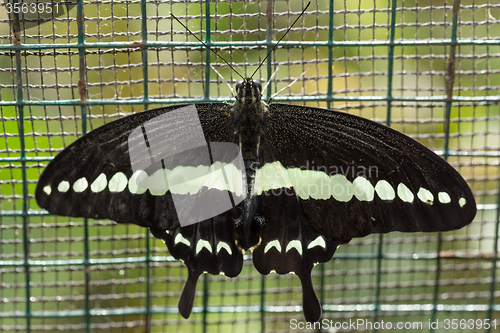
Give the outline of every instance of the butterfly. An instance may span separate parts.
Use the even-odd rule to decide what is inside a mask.
[[[114,220],[119,223],[133,223],[149,229],[153,235],[165,242],[171,254],[188,266],[188,277],[178,304],[180,314],[187,319],[192,311],[198,277],[205,272],[235,277],[242,271],[244,251],[251,252],[254,266],[264,275],[274,272],[281,274],[294,273],[301,279],[304,317],[311,322],[321,319],[322,308],[312,285],[311,270],[315,264],[329,261],[338,247],[354,238],[376,233],[401,232],[435,232],[459,229],[471,223],[477,211],[472,192],[463,178],[450,164],[417,141],[391,128],[355,115],[321,108],[265,102],[261,99],[263,88],[257,80],[248,78],[236,84],[235,103],[203,103],[167,106],[131,115],[99,127],[75,141],[53,159],[40,177],[36,191],[36,200],[41,207],[56,215]]]
[[[36,191],[36,200],[40,206],[57,215],[113,220],[119,223],[133,223],[150,229],[153,235],[166,243],[171,254],[186,264],[189,274],[179,302],[179,311],[186,319],[191,313],[198,276],[204,272],[236,277],[242,269],[244,251],[251,250],[254,265],[261,274],[294,272],[302,282],[304,316],[309,321],[317,321],[321,315],[321,307],[312,286],[311,270],[316,263],[329,261],[339,245],[373,233],[401,232],[433,232],[459,229],[471,222],[476,214],[475,200],[467,184],[457,171],[443,159],[415,140],[393,129],[367,119],[341,112],[319,108],[273,103],[268,105],[261,100],[261,84],[253,79],[247,79],[236,86],[237,98],[235,103],[207,103],[169,106],[134,114],[99,127],[72,143],[51,161],[40,178]]]

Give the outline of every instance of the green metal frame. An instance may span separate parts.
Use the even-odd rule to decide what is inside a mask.
[[[178,309],[165,307],[153,307],[151,303],[149,278],[151,262],[173,261],[172,257],[153,257],[149,251],[149,235],[147,231],[147,254],[142,257],[107,259],[94,259],[89,256],[89,233],[87,220],[84,229],[84,258],[80,260],[53,261],[49,260],[37,261],[30,258],[30,242],[27,231],[30,216],[44,215],[48,212],[28,210],[27,163],[52,160],[48,157],[31,157],[26,155],[24,131],[25,106],[52,106],[71,105],[80,107],[83,133],[87,132],[86,123],[88,107],[94,105],[142,105],[146,108],[159,104],[170,103],[186,103],[220,101],[220,98],[211,98],[209,92],[211,74],[210,69],[210,53],[206,52],[205,94],[202,100],[189,98],[172,100],[150,98],[148,91],[148,49],[160,47],[200,47],[199,43],[148,41],[146,1],[142,0],[142,43],[105,42],[90,43],[85,40],[84,30],[83,1],[78,0],[77,8],[78,38],[77,43],[47,44],[0,44],[0,51],[9,51],[15,54],[16,65],[17,99],[13,101],[0,101],[0,106],[14,106],[18,109],[21,152],[20,157],[0,157],[0,162],[19,162],[22,167],[23,193],[22,211],[0,211],[0,216],[16,216],[21,218],[24,231],[24,259],[19,261],[1,261],[0,267],[15,267],[24,268],[26,275],[26,308],[24,313],[0,313],[0,317],[26,318],[26,332],[31,332],[30,323],[32,318],[56,317],[85,317],[87,325],[86,332],[90,332],[91,317],[101,315],[100,311],[91,309],[90,304],[89,269],[86,269],[86,298],[84,310],[57,312],[34,312],[30,306],[30,268],[40,266],[80,265],[87,268],[91,266],[122,263],[145,263],[147,284],[146,290],[147,298],[145,308],[117,309],[106,312],[110,315],[175,313]],[[301,96],[300,98],[276,97],[275,101],[326,101],[329,108],[333,101],[382,101],[387,103],[387,125],[391,124],[391,108],[393,102],[411,101],[446,102],[446,124],[449,124],[452,104],[458,102],[481,102],[500,103],[500,96],[478,97],[453,96],[454,69],[453,65],[456,47],[460,45],[500,45],[500,40],[458,40],[457,35],[458,18],[460,1],[454,0],[452,34],[450,39],[428,40],[395,41],[395,28],[397,1],[391,0],[390,17],[391,24],[390,37],[387,41],[337,41],[333,40],[334,14],[334,1],[330,0],[330,16],[329,37],[327,41],[302,42],[280,42],[283,47],[305,46],[318,47],[329,47],[329,69],[328,92],[326,96]],[[130,100],[86,100],[86,51],[90,49],[138,48],[142,50],[144,85],[144,97]],[[44,49],[78,49],[81,99],[51,101],[26,100],[23,94],[21,52]],[[403,45],[445,45],[450,47],[450,61],[447,86],[447,97],[419,97],[413,98],[392,96],[392,88],[394,48]],[[333,48],[344,46],[389,46],[387,96],[344,97],[334,96],[332,82]],[[403,255],[385,255],[382,250],[384,236],[380,235],[377,253],[363,255],[362,258],[377,258],[377,280],[376,301],[371,305],[362,305],[342,308],[324,304],[324,311],[372,311],[376,322],[382,311],[432,311],[431,319],[434,319],[437,311],[470,311],[469,305],[439,305],[438,298],[439,274],[434,278],[435,296],[432,304],[423,304],[419,306],[395,306],[385,305],[382,310],[380,299],[380,289],[382,261],[408,257]],[[475,305],[473,311],[485,311],[487,319],[494,319],[493,311],[500,311],[500,305],[495,303],[495,285],[498,260],[498,240],[500,220],[500,195],[496,203],[488,208],[496,210],[496,227],[492,262],[490,300],[488,304]],[[274,46],[273,33],[269,26],[266,40],[253,42],[211,42],[210,0],[205,3],[206,26],[205,43],[212,47],[243,46],[262,46],[269,50]],[[469,156],[500,157],[500,151],[464,153],[450,150],[448,146],[449,136],[449,127],[447,127],[443,157],[456,156]],[[207,299],[209,284],[205,277],[204,282],[205,299],[203,309],[193,309],[204,313],[204,331],[206,331],[206,320],[208,312],[218,312],[224,309],[208,307]],[[264,279],[262,279],[262,301],[259,307],[240,307],[238,311],[262,312],[262,332],[264,328],[263,313],[268,311],[264,301]],[[438,250],[435,255],[420,259],[436,261],[439,268],[440,257]],[[267,77],[272,75],[271,57],[267,62]],[[323,299],[322,291],[319,299]],[[354,257],[347,255],[342,258]],[[273,307],[273,311],[279,310]]]

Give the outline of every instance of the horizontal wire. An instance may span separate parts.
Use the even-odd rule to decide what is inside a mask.
[[[378,304],[380,312],[429,312],[435,309],[439,311],[448,312],[484,312],[489,310],[490,306],[486,304],[470,304],[466,305],[462,304],[408,304],[404,305],[384,304]],[[94,317],[99,316],[113,316],[130,315],[153,314],[170,314],[178,313],[177,306],[167,307],[155,306],[154,308],[140,307],[130,307],[118,309],[90,309],[89,315]],[[295,306],[265,306],[262,310],[261,306],[208,306],[206,311],[210,313],[224,313],[259,312],[263,311],[270,313],[298,313],[302,312],[302,306],[297,305]],[[361,304],[351,304],[323,305],[322,307],[324,312],[354,312],[373,311],[376,309],[376,305],[372,303],[369,304],[363,303]],[[39,318],[82,317],[88,314],[83,310],[74,310],[64,311],[31,311],[28,315],[32,318]],[[25,318],[26,313],[22,311],[10,312],[0,312],[0,318]],[[206,310],[202,307],[193,307],[192,313],[201,313]],[[500,305],[496,304],[491,308],[495,311],[500,311]]]
[[[455,42],[450,39],[431,39],[425,40],[406,39],[402,40],[396,40],[392,43],[388,40],[345,41],[284,41],[280,42],[281,47],[300,47],[304,46],[311,47],[336,47],[379,46],[421,46],[444,45],[500,45],[500,39],[461,39]],[[190,48],[206,49],[200,42],[164,41],[149,41],[143,42],[138,40],[131,42],[108,42],[74,43],[36,44],[0,44],[0,50],[7,50],[11,51],[20,50],[66,49],[70,48],[79,49],[85,49],[96,48],[101,49],[124,48],[134,48],[138,49],[147,48],[167,48],[176,47],[181,49]],[[232,41],[228,42],[220,41],[215,41],[210,43],[211,48],[224,47],[254,47],[259,46],[263,47],[273,46],[277,41],[269,43],[266,41]]]

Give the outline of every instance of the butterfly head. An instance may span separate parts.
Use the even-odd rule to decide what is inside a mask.
[[[251,104],[260,102],[261,98],[262,91],[262,87],[260,83],[250,78],[244,80],[237,83],[236,87],[236,97],[239,102],[243,104]]]

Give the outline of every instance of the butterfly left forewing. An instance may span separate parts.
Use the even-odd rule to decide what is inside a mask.
[[[268,168],[273,174],[276,162],[287,173],[307,219],[314,229],[332,240],[347,241],[354,237],[360,237],[373,233],[396,231],[443,231],[461,228],[471,222],[476,212],[475,202],[469,187],[457,171],[444,160],[413,139],[388,127],[366,119],[344,113],[323,109],[289,105],[271,104],[264,118],[264,128],[262,138],[262,161],[261,170]],[[282,184],[269,186],[279,188]]]

